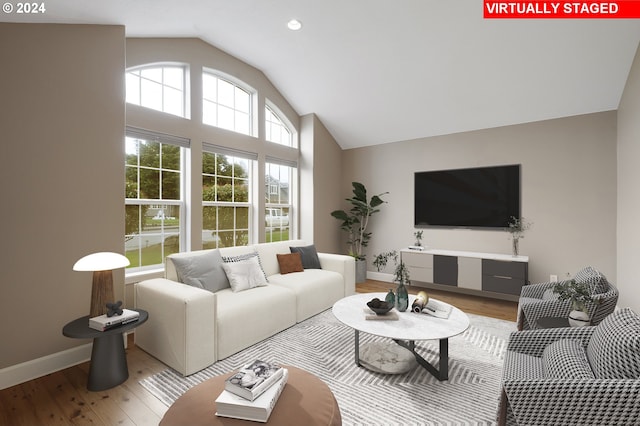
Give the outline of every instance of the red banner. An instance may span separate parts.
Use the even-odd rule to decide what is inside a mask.
[[[635,19],[640,18],[640,1],[632,0],[612,1],[608,2],[590,1],[531,1],[527,2],[521,1],[498,1],[484,0],[484,19],[491,19]]]

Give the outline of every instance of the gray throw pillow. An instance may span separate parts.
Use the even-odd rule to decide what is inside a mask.
[[[309,245],[311,246],[297,247],[290,247],[291,253],[300,253],[302,261],[302,265],[304,269],[322,269],[320,263],[315,245]]]
[[[223,260],[219,250],[204,251],[204,253],[187,257],[172,257],[171,259],[176,269],[179,281],[185,284],[215,292],[223,289],[230,288],[230,284],[222,267]]]

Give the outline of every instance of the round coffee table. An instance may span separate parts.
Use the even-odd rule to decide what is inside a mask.
[[[441,381],[448,380],[448,339],[464,332],[469,326],[469,319],[467,315],[456,307],[451,306],[451,312],[448,318],[444,319],[421,313],[414,313],[409,309],[404,312],[399,312],[394,309],[398,316],[398,320],[367,320],[365,310],[367,302],[376,297],[384,301],[386,293],[362,293],[346,297],[336,302],[331,310],[338,320],[355,330],[355,361],[357,365],[361,366],[359,338],[359,332],[363,332],[392,339],[399,345],[404,347],[410,351],[418,363]],[[439,362],[437,366],[432,365],[415,351],[415,341],[423,340],[439,340]],[[416,296],[410,295],[409,306],[411,305]],[[444,302],[437,301],[442,304],[449,305]]]
[[[340,410],[333,394],[327,385],[316,376],[304,370],[290,366],[285,366],[289,373],[287,383],[280,396],[266,425],[323,425],[338,426],[342,424]],[[243,420],[216,416],[215,400],[224,389],[224,381],[230,374],[225,374],[210,379],[192,388],[175,401],[165,414],[160,423],[161,426],[206,425],[223,425],[228,426],[239,425],[254,425],[259,423]]]

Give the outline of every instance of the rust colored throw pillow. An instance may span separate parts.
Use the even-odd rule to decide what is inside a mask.
[[[304,272],[300,253],[292,253],[290,254],[277,254],[277,258],[281,274],[286,274],[294,272]]]

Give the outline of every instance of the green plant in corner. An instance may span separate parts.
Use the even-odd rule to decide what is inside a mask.
[[[348,233],[348,238],[349,254],[358,260],[364,260],[366,257],[363,250],[367,246],[371,236],[371,232],[366,232],[370,217],[379,211],[379,206],[386,202],[380,198],[384,195],[389,193],[387,192],[372,196],[370,200],[367,199],[367,192],[365,186],[358,182],[352,182],[354,196],[346,199],[352,206],[349,212],[342,210],[336,210],[331,213],[332,216],[342,221],[341,225],[341,229]]]

